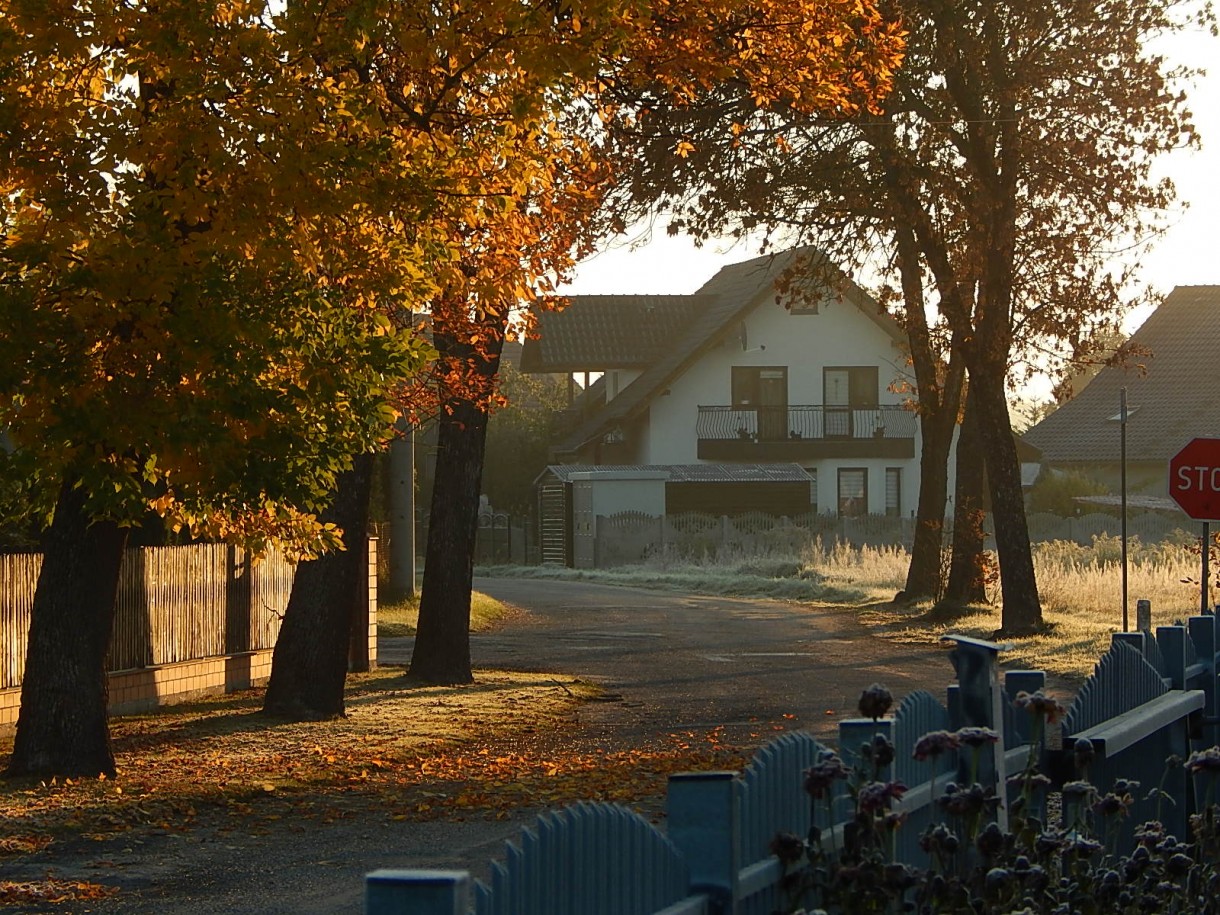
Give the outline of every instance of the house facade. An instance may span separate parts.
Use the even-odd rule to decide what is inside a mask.
[[[1083,390],[1026,432],[1023,439],[1041,451],[1045,468],[1051,471],[1074,471],[1106,485],[1112,493],[1119,493],[1122,441],[1121,392],[1126,389],[1127,414],[1125,431],[1128,493],[1149,497],[1148,506],[1160,506],[1168,492],[1168,460],[1192,438],[1220,436],[1220,387],[1209,377],[1220,343],[1220,286],[1177,286],[1127,342],[1132,354],[1123,365],[1104,367]]]
[[[708,465],[708,480],[723,477],[739,484],[775,482],[774,468],[785,467],[783,479],[791,485],[793,466],[808,476],[807,496],[793,499],[789,514],[827,513],[850,517],[872,514],[912,517],[918,498],[919,423],[908,402],[904,333],[873,299],[843,277],[831,286],[814,278],[816,251],[800,249],[727,266],[692,296],[574,296],[565,311],[539,315],[539,339],[527,341],[522,370],[602,373],[573,426],[552,449],[553,462],[590,468],[628,466],[640,470]]]

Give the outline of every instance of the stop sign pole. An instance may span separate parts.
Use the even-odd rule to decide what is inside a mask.
[[[1194,438],[1170,459],[1168,489],[1170,496],[1189,517],[1202,522],[1201,613],[1209,612],[1209,586],[1210,522],[1220,520],[1220,439],[1206,438]]]

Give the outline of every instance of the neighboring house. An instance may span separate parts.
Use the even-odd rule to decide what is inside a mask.
[[[1119,491],[1121,435],[1120,412],[1121,388],[1127,388],[1128,412],[1126,434],[1128,492],[1157,496],[1167,495],[1167,462],[1190,438],[1220,436],[1220,387],[1210,377],[1210,368],[1220,352],[1220,286],[1177,286],[1161,305],[1131,337],[1128,345],[1135,349],[1127,367],[1108,367],[1101,370],[1086,388],[1026,432],[1023,439],[1042,451],[1044,464],[1052,471],[1075,471],[1106,484],[1114,493]]]
[[[804,248],[725,267],[692,296],[629,295],[573,296],[566,310],[539,314],[539,338],[527,341],[520,365],[525,372],[603,373],[599,385],[589,387],[578,422],[551,450],[556,465],[580,465],[581,474],[597,470],[651,474],[673,469],[675,476],[689,481],[692,465],[708,465],[707,483],[734,484],[717,489],[700,488],[699,502],[710,512],[718,509],[708,493],[723,492],[722,513],[747,509],[736,496],[754,484],[784,485],[783,504],[763,494],[749,501],[756,507],[794,515],[812,511],[845,516],[883,514],[910,517],[917,507],[919,435],[917,416],[904,404],[905,336],[897,322],[857,286],[844,279],[836,291],[804,281],[781,297],[775,285],[790,267],[800,267],[816,253]],[[568,475],[553,468],[541,483]],[[792,487],[794,479],[806,479],[808,485]]]

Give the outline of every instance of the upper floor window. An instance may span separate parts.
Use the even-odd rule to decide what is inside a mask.
[[[825,435],[832,438],[849,438],[867,434],[880,422],[876,415],[860,414],[860,410],[876,411],[879,404],[878,366],[852,366],[847,367],[827,367],[823,369],[823,392]]]
[[[877,366],[852,366],[850,367],[827,367],[823,369],[823,401],[825,406],[851,407],[857,409],[875,409],[879,403],[879,371]]]

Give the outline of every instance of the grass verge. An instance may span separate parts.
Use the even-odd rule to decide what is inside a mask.
[[[0,866],[73,839],[106,843],[139,826],[180,834],[203,828],[269,834],[311,822],[326,823],[357,815],[369,822],[480,816],[500,819],[526,809],[592,799],[631,804],[663,794],[668,774],[692,769],[741,767],[744,755],[720,744],[718,733],[672,735],[651,746],[607,750],[583,745],[575,731],[577,705],[600,694],[596,687],[571,677],[537,673],[478,671],[472,685],[426,686],[410,681],[399,667],[349,677],[346,719],[323,722],[284,723],[261,715],[262,690],[252,690],[114,720],[111,731],[120,774],[114,779],[16,779],[0,782]],[[45,881],[21,884],[0,879],[0,908],[49,893],[80,901],[99,888],[92,884],[68,889]],[[0,738],[0,760],[12,749],[10,735]]]
[[[418,594],[414,597],[391,600],[378,606],[377,632],[380,637],[399,637],[415,635],[418,620],[419,600]],[[488,630],[498,622],[512,617],[519,610],[476,591],[471,596],[470,629],[475,632]]]

